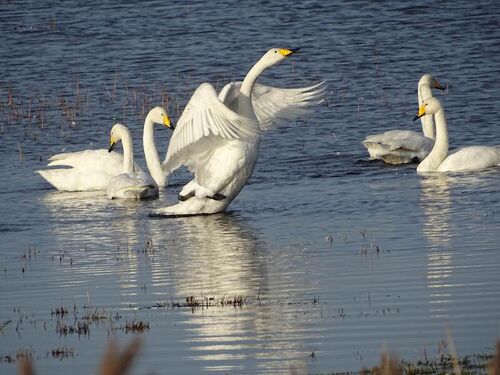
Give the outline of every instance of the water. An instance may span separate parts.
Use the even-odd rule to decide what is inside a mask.
[[[200,2],[194,3],[151,1],[124,6],[108,2],[27,2],[0,3],[0,129],[0,198],[0,324],[7,323],[0,331],[0,373],[15,374],[16,366],[7,360],[26,350],[34,359],[38,373],[89,373],[96,370],[109,337],[116,336],[123,346],[135,336],[126,325],[134,321],[150,325],[142,335],[142,350],[135,363],[134,373],[162,372],[177,373],[296,373],[354,370],[376,364],[383,349],[392,350],[408,360],[434,356],[449,331],[459,354],[489,352],[500,333],[499,229],[500,225],[500,170],[469,174],[427,177],[417,176],[415,166],[389,167],[368,160],[360,141],[368,134],[388,129],[420,127],[411,121],[417,110],[415,85],[422,73],[431,72],[450,89],[437,95],[446,109],[452,147],[474,144],[498,144],[500,103],[499,8],[495,2],[423,2],[418,6],[402,2],[248,2]],[[158,200],[145,202],[117,202],[92,194],[57,193],[35,173],[50,155],[66,150],[108,147],[108,132],[115,119],[132,127],[138,161],[144,165],[140,139],[144,112],[154,105],[166,105],[175,121],[196,85],[207,80],[220,88],[228,79],[241,79],[254,62],[270,47],[303,47],[298,55],[266,72],[260,81],[277,86],[301,86],[327,79],[329,87],[325,103],[306,121],[287,125],[265,134],[258,163],[250,181],[225,214],[179,219],[151,219],[147,213],[171,203],[190,175],[180,170]],[[73,327],[93,315],[86,332],[64,334],[64,327]],[[162,156],[170,136],[167,130],[156,131]],[[211,306],[181,307],[190,296]],[[58,349],[68,357],[53,358],[52,351]],[[62,307],[69,312],[61,317],[55,310]]]

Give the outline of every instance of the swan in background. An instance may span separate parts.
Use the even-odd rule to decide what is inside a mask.
[[[371,159],[380,159],[389,164],[399,164],[408,163],[416,160],[421,161],[427,156],[433,147],[435,135],[434,130],[434,122],[432,116],[427,116],[421,119],[423,134],[409,130],[393,130],[378,134],[366,137],[362,144],[367,148]],[[432,97],[432,88],[443,90],[445,89],[438,81],[429,74],[424,74],[418,82],[418,102],[420,106],[425,99]]]
[[[119,153],[110,153],[105,149],[87,150],[82,151],[58,154],[53,156],[49,159],[48,167],[61,166],[65,168],[40,170],[36,171],[38,173],[58,190],[63,191],[88,191],[92,190],[105,191],[109,184],[110,179],[114,176],[123,173],[123,166],[124,162],[123,155]],[[164,180],[163,173],[154,140],[154,124],[162,124],[173,129],[172,125],[165,109],[161,107],[155,107],[149,111],[144,123],[143,143],[146,160],[148,167],[153,178],[158,179],[157,183],[160,185]],[[141,171],[141,167],[134,163],[134,170]]]
[[[234,82],[226,85],[218,96],[213,86],[208,83],[201,84],[193,94],[180,119],[170,141],[163,169],[167,176],[184,164],[196,177],[184,187],[179,195],[180,203],[153,211],[152,215],[178,216],[185,215],[208,214],[224,211],[245,185],[255,166],[258,156],[261,132],[270,128],[273,124],[294,119],[308,112],[308,106],[319,102],[324,92],[324,88],[322,84],[304,88],[284,89],[255,84],[257,78],[267,69],[299,50],[274,48],[268,51],[249,71],[242,83]]]
[[[130,132],[127,127],[121,124],[115,124],[112,128],[110,134],[110,145],[108,153],[112,152],[118,142],[121,141],[123,146],[123,158],[122,173],[112,177],[109,182],[107,189],[107,195],[109,199],[121,198],[130,199],[141,199],[156,198],[159,194],[159,190],[158,186],[152,177],[141,170],[134,169],[134,162],[132,138]]]
[[[443,108],[440,102],[437,98],[432,97],[424,101],[420,107],[418,113],[413,120],[415,120],[424,116],[434,115],[434,119],[436,128],[436,138],[434,146],[428,156],[418,165],[417,170],[419,172],[437,171],[442,172],[474,171],[500,165],[500,146],[491,147],[487,146],[470,146],[462,148],[449,155],[448,152],[449,147],[447,125]]]

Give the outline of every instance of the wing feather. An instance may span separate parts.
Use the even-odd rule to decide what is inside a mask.
[[[166,173],[170,173],[181,165],[187,164],[191,152],[199,152],[202,140],[205,141],[211,137],[219,137],[227,139],[234,139],[243,140],[252,138],[256,136],[260,133],[260,129],[259,125],[256,121],[241,115],[229,108],[223,103],[219,99],[213,86],[208,83],[202,83],[195,91],[177,123],[176,127],[169,144],[167,155],[163,164],[163,168]]]
[[[311,112],[313,105],[321,103],[324,97],[326,86],[324,81],[315,85],[301,88],[280,88],[268,86],[256,83],[253,90],[252,97],[252,102],[254,109],[262,130],[268,130],[273,127],[280,124],[292,121]],[[222,89],[218,98],[230,108],[235,108],[241,85],[241,82],[231,82]]]

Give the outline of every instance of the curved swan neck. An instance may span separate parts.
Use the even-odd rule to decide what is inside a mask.
[[[149,171],[151,175],[157,184],[162,187],[165,186],[165,179],[158,153],[155,144],[155,135],[154,126],[155,124],[148,114],[145,120],[143,132],[143,147],[145,155],[146,163]]]
[[[123,172],[126,173],[130,173],[134,172],[134,162],[133,147],[131,134],[127,131],[121,135],[121,139],[123,147]]]
[[[267,68],[261,59],[252,67],[245,77],[242,83],[240,90],[240,94],[238,97],[238,108],[240,114],[251,118],[255,117],[251,97],[253,90],[254,85],[257,79]]]
[[[445,110],[441,109],[436,112],[434,116],[436,127],[436,138],[435,143],[431,151],[427,157],[417,166],[417,171],[433,171],[437,170],[446,157],[448,153],[449,148],[447,126],[444,111]]]
[[[435,130],[434,117],[435,116],[431,115],[421,117],[422,130],[424,135],[425,136],[432,139],[435,139]],[[419,108],[423,101],[431,97],[432,97],[432,92],[429,84],[425,83],[418,86],[418,98]]]

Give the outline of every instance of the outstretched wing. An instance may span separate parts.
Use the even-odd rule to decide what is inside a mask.
[[[324,81],[312,86],[300,88],[280,88],[268,86],[256,83],[253,88],[252,99],[253,107],[260,124],[261,130],[268,130],[274,126],[284,123],[292,121],[311,112],[311,106],[318,104],[323,100],[326,86]],[[235,108],[240,90],[241,82],[231,82],[222,89],[219,95],[219,99],[230,108]]]
[[[196,89],[178,121],[169,144],[166,158],[163,164],[163,170],[169,174],[180,166],[188,163],[190,157],[201,152],[210,151],[210,146],[222,139],[236,139],[241,140],[253,138],[259,134],[260,128],[256,121],[238,114],[220,101],[213,86],[208,83],[203,83]]]

